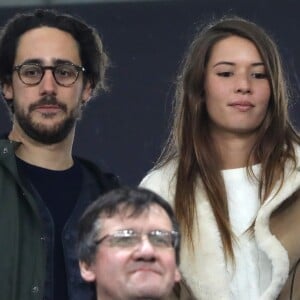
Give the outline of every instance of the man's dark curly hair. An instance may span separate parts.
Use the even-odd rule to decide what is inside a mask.
[[[12,79],[12,75],[16,52],[19,40],[22,35],[29,30],[45,26],[59,29],[68,33],[77,41],[80,57],[82,64],[86,70],[84,77],[85,82],[90,81],[94,94],[105,88],[105,72],[108,65],[108,58],[103,49],[102,42],[95,28],[88,25],[81,19],[67,14],[61,14],[54,10],[42,9],[38,9],[31,13],[19,13],[12,17],[2,29],[0,33],[0,83],[2,88],[4,84],[10,84]]]

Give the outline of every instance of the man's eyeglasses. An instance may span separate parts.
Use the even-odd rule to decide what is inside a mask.
[[[59,64],[55,66],[43,66],[39,64],[31,63],[23,63],[25,64],[18,65],[13,68],[13,71],[17,71],[19,77],[22,82],[27,85],[33,86],[39,84],[42,80],[44,76],[46,70],[51,70],[54,78],[57,84],[66,87],[70,86],[74,84],[78,78],[80,72],[85,72],[85,68],[71,63],[67,63]]]
[[[156,248],[169,248],[173,247],[173,248],[177,247],[179,235],[178,232],[174,231],[154,230],[147,233],[143,233],[137,232],[131,229],[126,229],[122,230],[119,230],[112,234],[107,235],[94,242],[98,245],[106,241],[110,247],[128,248],[133,247],[141,243],[143,235],[147,237],[152,246]]]

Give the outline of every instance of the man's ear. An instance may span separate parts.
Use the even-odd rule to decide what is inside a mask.
[[[92,95],[92,89],[90,81],[87,81],[83,90],[82,97],[82,101],[85,103],[87,103],[90,99]]]
[[[4,85],[3,83],[2,90],[2,96],[7,100],[12,100],[14,97],[13,89],[11,84],[9,84],[5,83]]]
[[[85,262],[81,261],[79,261],[80,272],[83,279],[88,282],[94,282],[96,278],[96,276],[94,270],[93,265],[89,265]]]

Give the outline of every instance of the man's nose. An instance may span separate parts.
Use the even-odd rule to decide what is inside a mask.
[[[145,235],[141,237],[141,241],[140,242],[137,246],[134,252],[134,257],[137,259],[153,260],[155,257],[156,250],[154,246],[151,243],[146,235]]]
[[[39,82],[40,92],[42,94],[56,94],[57,92],[57,84],[51,70],[45,70],[44,76],[43,77],[40,83]]]

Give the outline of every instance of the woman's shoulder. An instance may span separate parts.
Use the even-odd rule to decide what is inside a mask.
[[[176,179],[177,161],[175,160],[171,160],[158,168],[154,167],[154,169],[150,170],[148,174],[143,178],[139,186],[149,189],[157,193],[164,198],[168,200],[174,196],[174,187],[176,183]]]
[[[151,182],[157,183],[163,181],[161,182],[171,181],[174,176],[175,176],[177,168],[177,162],[173,160],[171,160],[159,168],[155,167],[147,173],[147,174],[142,180],[140,184],[141,185],[147,185],[153,183]]]

